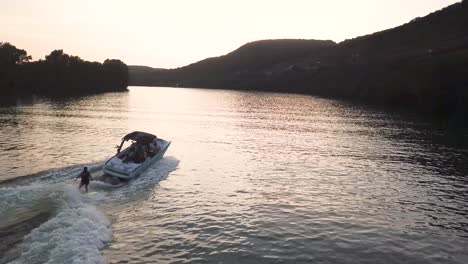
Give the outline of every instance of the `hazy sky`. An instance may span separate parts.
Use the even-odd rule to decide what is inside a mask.
[[[453,0],[280,0],[152,0],[0,0],[0,41],[8,41],[20,48],[24,49],[36,59],[42,58],[54,49],[63,49],[67,53],[80,56],[84,59],[102,62],[105,58],[118,58],[130,65],[144,65],[169,68],[182,66],[209,57],[223,55],[250,41],[264,39],[287,38],[318,39],[330,39],[338,42],[343,40],[393,27],[407,22],[416,17],[425,15],[459,1]]]

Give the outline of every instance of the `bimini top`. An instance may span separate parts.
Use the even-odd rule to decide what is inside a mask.
[[[138,143],[144,144],[148,144],[152,142],[153,140],[157,138],[155,135],[149,133],[137,131],[135,131],[128,134],[122,138],[122,141],[126,141],[131,140],[135,141]]]

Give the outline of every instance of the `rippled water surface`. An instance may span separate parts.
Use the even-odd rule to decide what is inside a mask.
[[[0,236],[4,242],[0,247],[0,263],[164,263],[181,262],[228,263],[468,263],[468,163],[468,131],[448,128],[414,118],[331,100],[299,95],[194,89],[132,87],[128,93],[114,93],[69,100],[38,99],[0,106],[0,147],[2,154],[0,161]],[[114,187],[101,182],[91,182],[89,194],[80,194],[73,179],[85,164],[98,174],[103,162],[115,152],[114,147],[123,135],[134,130],[152,132],[172,143],[165,157],[140,176],[122,187]]]

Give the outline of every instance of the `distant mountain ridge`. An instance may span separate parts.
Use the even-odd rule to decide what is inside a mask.
[[[130,85],[195,87],[271,91],[302,93],[367,101],[373,103],[404,106],[442,114],[460,114],[464,115],[468,113],[468,1],[464,0],[421,18],[417,18],[401,26],[337,43],[332,41],[310,40],[266,40],[251,42],[226,55],[207,59],[177,69],[150,71],[145,74],[140,71],[138,75],[130,73]]]
[[[261,70],[272,65],[283,64],[286,62],[312,52],[322,47],[326,47],[332,45],[337,45],[332,41],[291,39],[280,39],[278,40],[261,40],[248,43],[233,51],[225,55],[205,59],[195,63],[176,69],[168,69],[152,68],[144,66],[129,66],[130,83],[133,85],[176,86],[185,86],[185,81],[203,78],[208,80],[212,74],[230,74],[239,75],[240,73],[255,70]]]

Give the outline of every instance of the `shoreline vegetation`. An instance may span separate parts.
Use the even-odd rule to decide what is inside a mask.
[[[337,43],[332,41],[291,39],[277,40],[264,40],[249,43],[226,55],[207,59],[180,68],[170,69],[155,69],[143,66],[129,66],[130,85],[143,86],[158,86],[267,91],[308,94],[332,98],[346,99],[384,106],[399,107],[433,115],[454,117],[458,120],[468,116],[468,1],[464,0],[421,18],[416,18],[404,25],[391,29]]]
[[[113,59],[107,59],[103,63],[86,61],[77,56],[68,55],[61,50],[55,50],[45,57],[45,60],[31,61],[31,56],[29,56],[25,50],[19,49],[7,42],[0,42],[0,95],[3,97],[10,97],[32,95],[61,96],[75,96],[108,92],[127,91],[128,81],[128,68],[126,64],[119,60]]]

